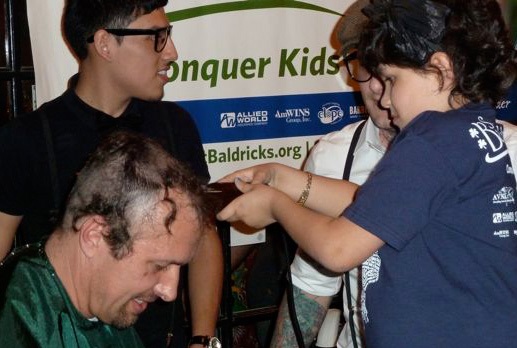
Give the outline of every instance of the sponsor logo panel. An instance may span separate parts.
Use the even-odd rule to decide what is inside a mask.
[[[216,143],[221,142],[280,138],[306,136],[320,136],[339,129],[350,123],[356,122],[365,116],[363,105],[357,105],[358,99],[354,92],[337,92],[320,94],[256,97],[225,99],[185,101],[177,102],[192,115],[198,127],[203,143]]]

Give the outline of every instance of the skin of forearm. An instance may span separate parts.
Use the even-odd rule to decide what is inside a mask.
[[[275,188],[283,192],[289,196],[292,200],[296,200],[299,196],[301,191],[305,187],[307,178],[307,174],[304,172],[288,166],[276,163],[274,167],[273,175],[269,184],[270,186]]]
[[[333,272],[342,272],[347,271],[359,265],[383,245],[382,240],[343,217],[333,218],[302,207],[291,201],[287,197],[279,196],[271,201],[273,218],[280,223],[298,245],[303,250],[322,265]]]
[[[7,214],[0,212],[0,261],[2,261],[8,254],[13,244],[16,232],[19,225],[23,217],[21,216],[15,216]]]
[[[323,296],[315,296],[301,290],[293,285],[293,293],[296,315],[302,334],[304,343],[306,347],[310,347],[316,336],[322,323],[331,301],[331,297]],[[289,313],[286,298],[285,294],[280,306],[275,329],[270,348],[296,348],[298,347]]]
[[[339,179],[334,179],[312,174],[312,183],[309,190],[309,195],[307,200],[305,206],[314,210],[330,216],[338,216],[352,201],[358,187],[358,185]],[[292,200],[296,202],[307,185],[308,177],[308,173],[284,165],[276,164],[274,169],[275,174],[270,183],[271,186],[287,194]]]
[[[222,246],[215,227],[210,227],[202,238],[199,248],[195,256],[189,264],[189,271],[188,276],[190,304],[192,320],[192,335],[214,335],[219,312],[222,290],[223,265]]]
[[[351,204],[356,193],[358,187],[357,185],[341,179],[334,179],[312,174],[312,183],[307,200],[304,206],[318,212],[332,217],[336,217],[340,216],[345,208]],[[300,195],[301,191],[297,194]]]

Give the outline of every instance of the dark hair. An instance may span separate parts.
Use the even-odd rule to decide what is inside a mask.
[[[126,132],[116,132],[104,139],[80,172],[69,197],[64,217],[61,226],[63,230],[77,230],[76,225],[80,218],[90,215],[99,215],[104,217],[109,227],[109,232],[105,238],[115,258],[119,259],[131,252],[134,236],[130,231],[131,226],[151,217],[157,203],[163,200],[171,204],[171,212],[164,223],[170,233],[169,227],[176,217],[177,207],[173,199],[168,194],[166,188],[171,188],[187,195],[193,208],[196,212],[200,229],[211,224],[211,210],[210,202],[206,200],[202,185],[188,168],[173,158],[156,142],[143,136]]]
[[[84,60],[87,56],[86,39],[93,35],[97,30],[105,28],[124,28],[139,17],[165,6],[169,0],[67,0],[65,6],[62,21],[63,33],[65,38],[73,52],[79,60]]]
[[[450,97],[461,96],[472,102],[488,102],[494,105],[502,98],[515,80],[517,69],[513,46],[498,3],[494,0],[373,0],[362,10],[370,19],[361,36],[359,47],[359,60],[368,70],[376,72],[379,64],[391,65],[423,71],[437,70],[427,64],[429,59],[434,52],[445,52],[451,59],[456,80]]]

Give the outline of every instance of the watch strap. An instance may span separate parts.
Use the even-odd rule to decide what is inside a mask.
[[[196,336],[192,336],[189,342],[189,346],[193,344],[200,344],[206,347],[208,347],[210,340],[211,337],[209,336],[205,336],[200,335]]]

